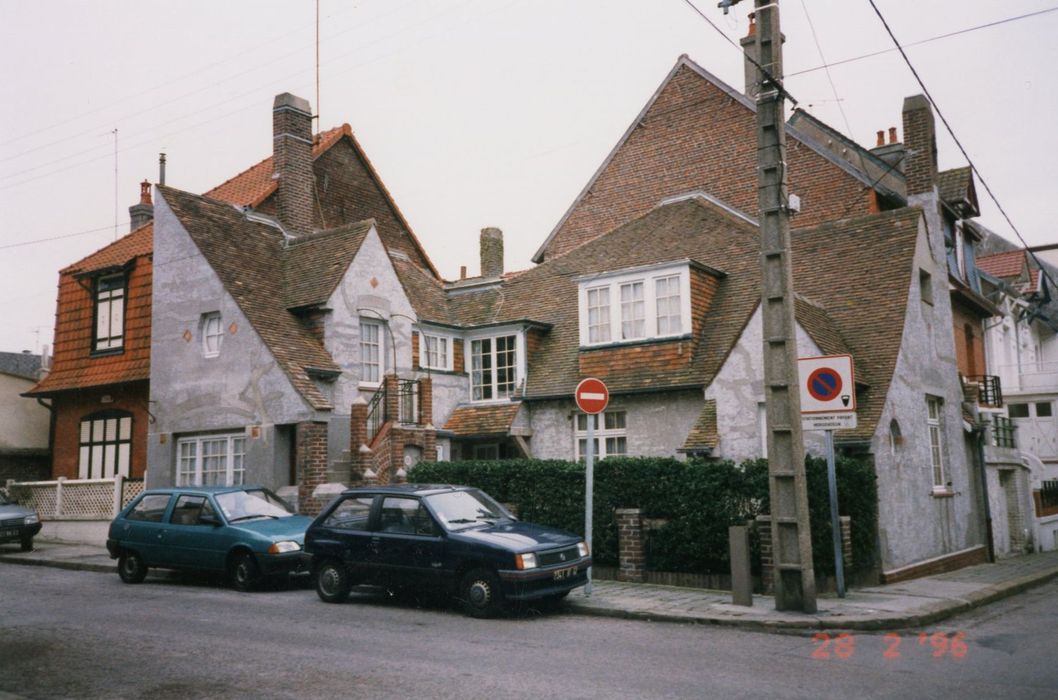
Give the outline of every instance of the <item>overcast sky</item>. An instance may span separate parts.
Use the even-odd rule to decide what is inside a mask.
[[[315,0],[54,1],[0,0],[0,213],[0,296],[4,301],[0,351],[17,351],[51,344],[58,270],[115,240],[115,128],[117,132],[117,229],[128,233],[128,206],[137,202],[140,180],[156,181],[158,152],[168,153],[167,185],[197,193],[209,189],[271,154],[272,97],[287,90],[310,100],[323,128],[349,123],[442,275],[453,279],[464,264],[476,275],[478,232],[487,225],[504,230],[507,270],[522,269],[682,53],[737,88],[743,87],[742,55],[682,0],[321,0],[320,95],[316,96]],[[1029,245],[1058,243],[1047,203],[1058,180],[1058,131],[1055,127],[1058,11],[911,46],[907,53],[961,141]],[[829,80],[819,52],[832,64],[893,47],[867,0],[781,0],[787,88],[803,108],[870,147],[876,131],[898,125],[903,97],[922,92],[898,53],[892,52],[832,66]],[[875,0],[899,40],[906,44],[1058,6],[1057,0]],[[713,0],[694,2],[735,43],[746,31],[750,0],[724,15]],[[984,224],[1016,240],[978,181]],[[938,121],[941,169],[966,165]]]

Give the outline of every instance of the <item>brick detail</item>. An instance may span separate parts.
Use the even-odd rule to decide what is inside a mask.
[[[383,377],[383,381],[385,394],[384,400],[385,408],[385,415],[388,420],[394,420],[399,414],[399,381],[396,374],[388,374]]]
[[[987,548],[982,545],[944,557],[937,558],[917,565],[913,565],[889,572],[881,572],[881,583],[890,584],[926,576],[930,576],[956,570],[964,567],[987,562]]]
[[[641,583],[645,580],[645,555],[643,523],[640,509],[616,509],[615,516],[618,532],[619,554],[619,561],[618,580],[630,582]]]
[[[418,380],[419,404],[419,421],[422,426],[431,425],[433,421],[432,408],[433,401],[432,388],[432,378],[426,377]]]
[[[313,143],[311,110],[307,101],[285,93],[276,97],[273,108],[273,147],[274,171],[278,176],[278,186],[276,205],[278,217],[289,233],[296,236],[308,234],[313,230],[315,193],[315,180],[313,170],[312,143]]]
[[[313,516],[319,513],[320,505],[312,496],[316,487],[326,482],[328,463],[328,429],[326,423],[303,422],[296,425],[296,470],[300,513]]]
[[[456,373],[464,373],[465,365],[465,361],[464,348],[465,344],[462,339],[454,339],[452,343],[453,359],[453,368]]]
[[[370,452],[361,453],[361,447],[367,445],[368,439],[368,406],[366,402],[359,401],[352,404],[350,412],[350,438],[349,451],[355,472],[362,478],[367,469],[371,467],[370,458]]]
[[[908,196],[932,192],[937,182],[937,151],[934,114],[928,101],[922,94],[905,98],[902,113],[905,153],[904,171],[906,179],[906,191]]]
[[[692,319],[692,336],[697,339],[702,337],[704,320],[711,306],[719,283],[716,277],[701,270],[692,268],[690,272],[691,311]]]
[[[650,342],[624,347],[616,347],[581,351],[578,355],[580,375],[600,378],[605,381],[611,374],[620,376],[632,373],[651,373],[662,374],[666,372],[685,368],[691,360],[693,347],[690,341],[684,340]]]
[[[412,366],[415,370],[421,368],[420,359],[420,337],[418,331],[413,331],[411,334],[411,344]]]

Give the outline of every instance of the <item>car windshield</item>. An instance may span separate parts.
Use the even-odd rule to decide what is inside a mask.
[[[14,505],[15,501],[11,500],[2,492],[0,492],[0,505]]]
[[[443,492],[425,498],[444,527],[451,531],[482,525],[494,524],[498,521],[513,519],[510,513],[488,495],[476,490]]]
[[[256,490],[229,492],[216,495],[216,501],[221,511],[228,522],[234,522],[260,518],[270,518],[275,519],[292,515],[288,506],[274,494],[264,489],[254,489]]]

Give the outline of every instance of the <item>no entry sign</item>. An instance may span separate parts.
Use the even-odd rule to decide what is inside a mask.
[[[607,387],[601,380],[594,378],[586,378],[579,383],[575,391],[575,400],[579,409],[588,414],[599,414],[608,406],[609,394]]]
[[[856,408],[855,397],[855,386],[852,359],[851,355],[834,355],[798,359],[800,380],[801,410],[802,414],[830,414],[854,412]]]

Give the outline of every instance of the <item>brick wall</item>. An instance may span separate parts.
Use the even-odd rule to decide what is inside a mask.
[[[328,455],[328,431],[326,423],[303,422],[296,425],[296,468],[299,503],[302,514],[317,515],[321,506],[312,497],[315,488],[327,481]]]
[[[922,95],[905,98],[902,112],[904,141],[906,152],[904,167],[907,196],[932,192],[937,179],[937,152],[934,117],[928,100]]]
[[[615,516],[618,531],[619,547],[619,561],[618,580],[630,582],[643,582],[645,574],[645,559],[644,536],[641,509],[616,509]]]
[[[612,375],[617,376],[650,372],[662,373],[685,367],[693,355],[689,340],[675,341],[650,342],[623,347],[583,350],[578,355],[580,373],[584,376],[592,376],[605,380]]]
[[[131,384],[65,393],[51,400],[55,416],[55,425],[51,478],[64,477],[75,480],[79,475],[80,422],[82,418],[97,411],[110,410],[126,411],[132,414],[132,437],[129,478],[143,478],[147,463],[147,438],[150,416],[148,412],[148,382],[139,382]]]

